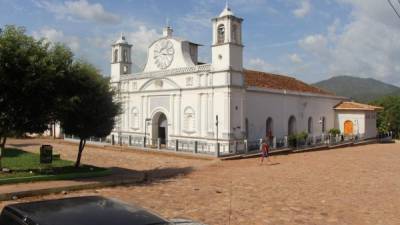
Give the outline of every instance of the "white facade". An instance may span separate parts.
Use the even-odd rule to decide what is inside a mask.
[[[341,133],[345,135],[362,136],[366,138],[375,138],[377,135],[376,122],[377,116],[377,112],[368,110],[369,111],[361,110],[351,110],[353,111],[345,110],[337,110],[336,114],[337,118],[337,124],[336,125],[341,132]],[[347,128],[345,127],[351,125]]]
[[[164,29],[163,36],[149,46],[147,62],[143,72],[131,74],[131,46],[122,38],[112,45],[112,57],[111,79],[112,85],[119,90],[118,98],[123,104],[123,112],[112,134],[114,137],[131,136],[134,142],[146,136],[148,144],[154,144],[159,140],[167,145],[173,145],[176,139],[201,142],[210,152],[215,151],[214,147],[217,142],[226,147],[232,140],[246,140],[253,141],[266,136],[268,117],[273,137],[283,137],[288,135],[290,129],[297,132],[307,131],[314,135],[325,133],[331,128],[335,127],[335,112],[332,108],[344,99],[334,96],[253,87],[245,85],[243,65],[242,19],[234,16],[231,10],[226,7],[219,17],[212,19],[213,28],[212,47],[212,62],[208,64],[199,64],[197,59],[198,45],[173,36],[171,27]],[[289,129],[289,120],[293,122]]]

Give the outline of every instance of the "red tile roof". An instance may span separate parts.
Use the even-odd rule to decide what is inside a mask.
[[[364,104],[355,102],[345,101],[340,103],[333,108],[336,110],[352,110],[371,111],[382,110],[383,108],[381,107]]]
[[[257,71],[249,70],[244,70],[245,83],[247,87],[248,86],[273,89],[293,91],[310,93],[326,95],[336,95],[326,91],[303,82],[291,77],[269,73]]]

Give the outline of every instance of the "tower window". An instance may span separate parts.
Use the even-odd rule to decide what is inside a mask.
[[[238,39],[238,34],[237,29],[238,31],[237,25],[233,25],[232,28],[232,42],[238,42],[239,38]]]
[[[126,49],[124,49],[123,54],[123,62],[128,62],[128,53]]]
[[[114,52],[114,62],[118,62],[118,49],[115,49]]]
[[[220,45],[220,43],[224,43],[225,39],[225,29],[224,24],[223,26],[222,24],[218,26],[217,32],[218,38],[217,36],[217,41]]]

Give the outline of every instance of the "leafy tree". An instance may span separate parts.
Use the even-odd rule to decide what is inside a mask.
[[[372,103],[381,106],[384,108],[383,111],[378,113],[377,124],[380,132],[385,132],[392,131],[395,135],[396,139],[400,137],[400,96],[396,96],[392,95],[393,96],[387,96],[382,98]]]
[[[59,118],[65,133],[71,135],[78,136],[80,139],[77,158],[75,166],[79,167],[83,150],[87,139],[91,137],[104,137],[110,134],[114,126],[116,117],[120,114],[121,108],[120,104],[114,101],[114,92],[110,87],[108,80],[101,76],[95,68],[89,64],[82,62],[75,62],[69,74],[63,81],[63,87],[61,91],[65,94],[59,112]]]
[[[59,76],[63,76],[72,59],[72,53],[67,49],[59,44],[51,47],[50,43],[44,40],[37,40],[25,34],[25,29],[21,27],[10,26],[6,26],[0,32],[0,140],[0,148],[3,153],[7,138],[12,135],[22,135],[26,133],[41,133],[48,129],[48,125],[55,116],[54,114],[57,98],[57,94],[56,81]],[[0,168],[1,166],[1,152],[0,154]]]

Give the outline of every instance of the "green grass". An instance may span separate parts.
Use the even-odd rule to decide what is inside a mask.
[[[12,148],[8,148],[3,152],[2,164],[3,168],[11,169],[11,173],[0,172],[0,184],[38,181],[49,180],[59,180],[90,177],[103,176],[112,173],[108,169],[96,167],[88,165],[83,165],[78,168],[74,168],[74,162],[60,159],[58,160],[53,160],[53,163],[48,165],[40,164],[40,155]]]

